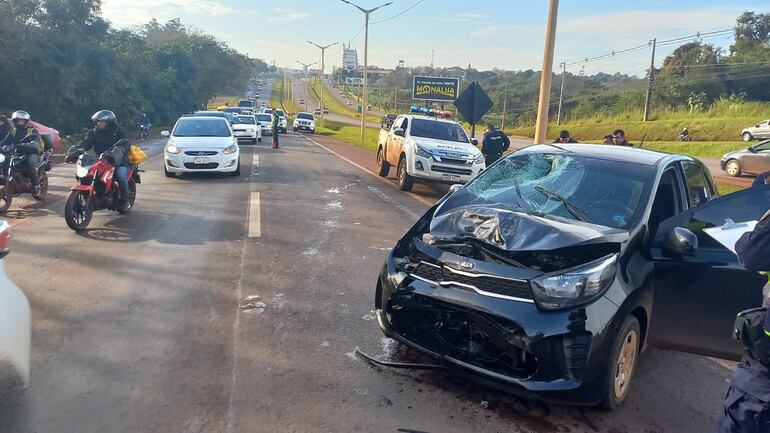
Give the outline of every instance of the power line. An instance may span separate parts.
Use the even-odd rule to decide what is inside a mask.
[[[402,11],[397,14],[385,19],[377,21],[372,22],[369,24],[377,24],[385,22],[396,18],[400,16],[413,9],[424,1],[425,0],[418,0],[417,2],[408,8]]]

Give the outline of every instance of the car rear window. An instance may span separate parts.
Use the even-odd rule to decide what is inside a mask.
[[[174,129],[173,136],[178,137],[227,137],[231,136],[231,131],[224,119],[208,119],[191,117],[189,118],[180,119]]]

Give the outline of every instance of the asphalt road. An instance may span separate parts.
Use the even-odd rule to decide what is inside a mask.
[[[299,80],[295,82],[294,89],[294,97],[298,105],[302,109],[312,113],[316,107],[320,106],[320,102],[316,96],[309,87],[306,88],[304,81]],[[362,120],[329,111],[331,112],[324,114],[324,118],[333,121],[347,124],[360,126]],[[367,121],[365,126],[375,128],[380,128],[381,125],[378,123]],[[306,102],[302,104],[299,103],[300,99],[302,99]]]

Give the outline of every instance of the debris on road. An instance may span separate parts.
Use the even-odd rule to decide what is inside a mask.
[[[260,295],[249,295],[251,296],[247,296],[244,300],[244,302],[254,302],[262,300]]]

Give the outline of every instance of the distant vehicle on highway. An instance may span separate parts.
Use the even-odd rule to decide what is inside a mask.
[[[243,108],[239,107],[228,107],[223,110],[226,113],[230,113],[234,115],[244,114],[243,113]]]
[[[765,139],[770,138],[770,120],[765,120],[760,122],[754,126],[743,129],[741,133],[741,137],[744,141],[748,142],[757,139]]]
[[[770,140],[765,140],[744,150],[739,150],[727,153],[720,159],[720,166],[729,176],[739,176],[742,174],[759,174],[770,170]]]
[[[351,106],[352,104],[352,102],[348,100],[346,103],[346,105]]]
[[[315,133],[315,118],[312,113],[302,112],[298,112],[293,123],[293,131],[296,132],[300,130],[308,131],[313,134]]]
[[[272,118],[271,114],[261,113],[256,113],[255,117],[260,126],[262,136],[272,136]]]
[[[25,295],[9,278],[5,271],[3,258],[9,253],[10,226],[7,221],[0,221],[0,394],[6,395],[10,392],[20,392],[28,386],[30,373],[30,351],[31,329],[30,307]]]
[[[178,174],[197,172],[220,172],[236,176],[240,176],[239,151],[239,146],[230,124],[224,118],[206,117],[182,117],[177,122],[171,132],[163,131],[161,135],[169,138],[164,148],[164,169],[166,177],[174,177]]]
[[[480,150],[476,147],[478,143],[476,139],[471,140],[461,125],[455,121],[420,115],[401,115],[396,118],[390,129],[381,129],[378,140],[377,161],[380,176],[384,177],[388,175],[391,166],[396,166],[399,188],[404,191],[410,191],[415,181],[443,183],[466,183],[485,169],[484,158]]]
[[[384,129],[390,129],[390,128],[397,117],[397,115],[395,114],[389,113],[382,117],[381,124],[381,128]]]
[[[250,100],[240,100],[238,104],[239,107],[242,108],[253,109],[254,107],[254,101]]]
[[[261,127],[258,124],[254,115],[238,115],[236,123],[232,125],[232,127],[234,134],[239,141],[244,140],[250,141],[253,145],[262,141]]]
[[[314,113],[315,115],[319,115],[321,114],[321,110],[320,108],[316,108],[315,110],[314,108]]]
[[[304,104],[305,102],[306,101],[302,98],[300,98],[299,101],[300,104]]]
[[[385,335],[437,359],[469,380],[478,380],[526,397],[615,409],[627,400],[642,348],[652,346],[735,360],[743,356],[743,346],[730,337],[737,312],[760,305],[767,277],[745,269],[734,252],[707,234],[708,229],[724,225],[727,218],[737,221],[757,220],[765,213],[770,197],[769,188],[754,188],[719,197],[707,167],[690,157],[615,146],[561,144],[528,146],[497,161],[465,186],[452,187],[395,245],[376,281],[375,316]]]
[[[282,109],[276,109],[276,114],[278,114],[279,118],[279,132],[285,133],[287,132],[288,124],[285,114]],[[272,115],[272,108],[268,107],[266,107],[263,112]]]

